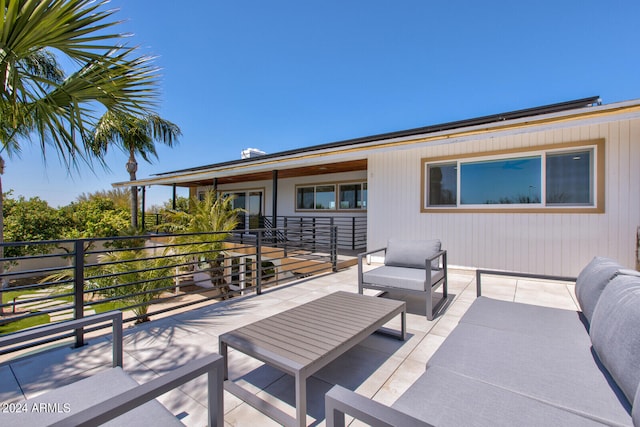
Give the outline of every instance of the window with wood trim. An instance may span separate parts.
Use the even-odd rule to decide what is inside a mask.
[[[367,206],[367,183],[357,182],[352,182],[348,183],[307,185],[296,186],[296,210],[364,210]]]
[[[599,164],[598,151],[603,150],[602,143],[591,145],[551,148],[547,147],[538,151],[525,151],[500,153],[456,159],[441,159],[423,160],[424,171],[423,196],[423,210],[448,210],[457,211],[494,209],[499,210],[514,210],[603,209],[597,204],[601,198],[598,193],[603,188],[598,188],[599,179],[603,181],[604,164]]]

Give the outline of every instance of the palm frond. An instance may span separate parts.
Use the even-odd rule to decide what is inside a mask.
[[[158,94],[157,69],[152,63],[154,58],[137,54],[137,48],[122,46],[125,34],[110,31],[119,21],[111,19],[116,10],[103,9],[108,0],[0,0],[0,100],[2,149],[10,154],[20,152],[20,145],[17,139],[28,138],[32,135],[37,139],[44,153],[46,148],[53,149],[69,168],[81,159],[90,164],[91,157],[102,160],[103,151],[95,149],[91,136],[99,115],[97,111],[108,110],[123,114],[144,115],[155,108]],[[63,79],[52,51],[58,52],[81,66],[76,72]]]

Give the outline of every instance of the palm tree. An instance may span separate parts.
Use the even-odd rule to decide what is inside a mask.
[[[189,212],[179,211],[165,211],[168,221],[157,229],[179,234],[172,239],[174,253],[181,254],[184,258],[180,261],[186,264],[190,263],[197,265],[203,262],[209,265],[207,270],[214,285],[224,287],[224,282],[222,264],[224,247],[223,243],[236,228],[239,222],[239,216],[245,210],[233,207],[234,196],[221,195],[214,191],[207,191],[201,199],[195,197],[191,199]],[[197,259],[194,259],[194,254],[198,254]]]
[[[155,114],[149,114],[140,116],[112,111],[107,111],[99,120],[93,135],[94,150],[105,154],[109,145],[115,144],[129,154],[129,159],[126,166],[131,181],[135,181],[138,164],[136,160],[137,153],[146,161],[151,163],[151,157],[157,158],[157,153],[154,142],[159,142],[168,146],[172,146],[181,134],[179,127],[175,124]],[[138,229],[138,206],[137,187],[132,185],[130,196],[132,229]]]
[[[123,113],[145,114],[153,108],[158,93],[157,80],[158,74],[151,57],[137,55],[136,48],[126,47],[123,42],[124,34],[109,31],[120,21],[109,19],[116,10],[101,10],[108,0],[3,0],[0,4],[0,154],[11,157],[20,153],[22,142],[38,141],[44,157],[52,149],[68,168],[78,165],[78,161],[102,160],[100,152],[93,149],[90,134],[97,118],[95,107]],[[66,76],[58,64],[57,57],[78,68]],[[2,194],[0,181],[0,242],[3,242]],[[0,175],[4,167],[4,161],[0,156]]]

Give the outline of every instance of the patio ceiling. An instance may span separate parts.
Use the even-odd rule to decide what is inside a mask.
[[[292,178],[306,176],[329,174],[356,171],[367,170],[367,159],[354,160],[336,163],[311,165],[284,169],[276,169],[278,172],[278,179]],[[273,177],[273,171],[262,171],[260,172],[240,174],[229,176],[216,176],[214,171],[211,178],[205,179],[201,178],[186,182],[175,183],[178,187],[190,187],[207,186],[212,184],[213,178],[216,178],[218,185],[238,183],[253,181],[271,180]]]

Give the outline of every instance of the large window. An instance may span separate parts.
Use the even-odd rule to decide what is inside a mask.
[[[339,209],[366,209],[367,197],[367,183],[357,183],[355,184],[343,184],[339,185]]]
[[[598,145],[592,146],[551,150],[543,150],[539,152],[513,153],[482,157],[473,157],[459,160],[425,161],[424,209],[447,209],[485,209],[489,207],[497,209],[556,208],[573,208],[596,207],[597,199],[596,191],[597,183],[596,165]]]
[[[330,210],[336,208],[335,199],[335,185],[318,185],[314,186],[297,187],[296,192],[297,193],[296,200],[296,208],[302,210]]]
[[[357,210],[366,209],[367,203],[367,183],[342,183],[340,184],[329,184],[300,186],[296,187],[296,210]]]

